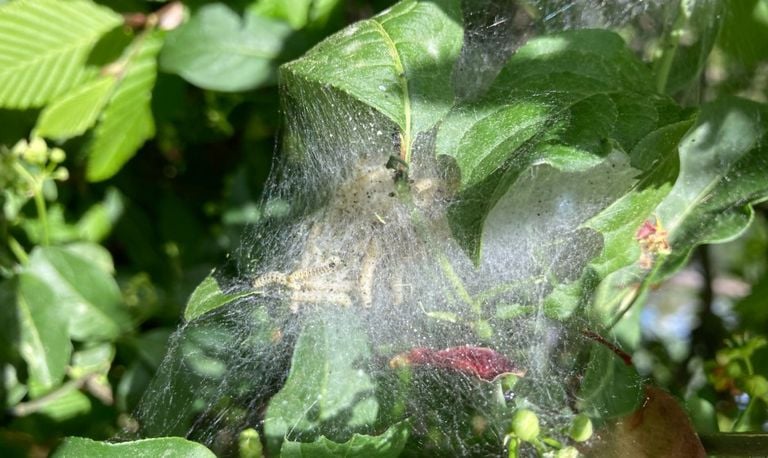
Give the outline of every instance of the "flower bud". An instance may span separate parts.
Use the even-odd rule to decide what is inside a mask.
[[[586,415],[580,414],[573,419],[569,433],[570,438],[577,442],[583,442],[589,439],[593,433],[593,426],[591,420]]]
[[[63,167],[58,167],[51,175],[54,180],[61,181],[65,181],[69,179],[69,173],[67,168]]]
[[[491,338],[494,334],[493,329],[488,321],[484,320],[480,320],[474,323],[474,329],[477,336],[482,340],[486,340]]]
[[[26,139],[20,139],[12,148],[12,153],[16,156],[22,156],[29,147],[29,145]]]
[[[540,430],[538,417],[532,410],[522,409],[516,412],[512,422],[512,430],[516,436],[525,441],[530,441],[538,437]]]
[[[66,156],[65,152],[60,148],[56,147],[52,149],[51,149],[50,153],[50,157],[49,157],[51,161],[58,164],[64,161],[66,157]]]
[[[238,439],[239,456],[243,458],[263,458],[263,449],[258,431],[252,428],[248,428],[241,432]]]
[[[32,164],[42,164],[46,162],[47,158],[48,148],[46,143],[41,137],[35,137],[30,141],[27,149],[23,153],[24,160]]]

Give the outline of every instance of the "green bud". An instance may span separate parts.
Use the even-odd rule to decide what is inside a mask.
[[[26,139],[20,139],[12,148],[12,153],[16,156],[22,156],[29,147],[28,143]]]
[[[54,180],[60,181],[64,181],[68,180],[69,176],[69,173],[67,168],[63,167],[58,167],[51,175]]]
[[[561,449],[556,452],[555,457],[557,458],[576,458],[580,455],[577,449],[569,446]]]
[[[739,378],[743,372],[740,364],[736,361],[731,361],[726,367],[726,372],[729,377],[734,378]]]
[[[590,418],[582,414],[578,414],[573,420],[569,434],[570,438],[577,442],[583,442],[589,439],[593,433],[593,426]]]
[[[60,148],[56,147],[50,150],[50,160],[55,163],[60,163],[64,161],[66,157],[66,156],[65,152]]]
[[[47,160],[48,148],[46,143],[41,137],[35,137],[30,141],[27,149],[22,153],[24,160],[32,164],[44,164]]]
[[[512,422],[512,430],[517,437],[525,441],[530,441],[538,437],[540,430],[538,417],[532,410],[522,409],[516,412]]]
[[[240,458],[263,458],[263,450],[258,431],[252,428],[248,428],[241,432],[238,439],[239,455]]]
[[[490,339],[494,334],[493,329],[488,321],[484,320],[479,320],[474,323],[474,329],[476,334],[479,338],[483,340]]]

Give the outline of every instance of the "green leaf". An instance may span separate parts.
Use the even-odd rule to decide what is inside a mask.
[[[53,452],[52,457],[59,458],[78,458],[87,457],[120,458],[128,456],[135,458],[175,457],[194,458],[215,458],[214,454],[201,444],[178,437],[167,437],[146,439],[129,442],[116,443],[100,442],[85,438],[69,437]]]
[[[632,412],[639,406],[643,393],[643,385],[642,380],[633,366],[625,363],[610,349],[600,343],[593,343],[586,372],[581,382],[578,398],[577,409],[592,418],[605,419],[626,415]]]
[[[300,59],[281,67],[281,78],[287,91],[299,92],[308,84],[333,87],[372,107],[394,122],[402,130],[404,147],[408,149],[416,135],[433,127],[448,111],[453,104],[454,94],[450,84],[453,65],[458,57],[463,40],[459,4],[457,0],[419,1],[412,0],[400,2],[380,15],[357,23],[325,40]]]
[[[653,211],[671,190],[679,170],[677,150],[679,142],[692,125],[692,119],[664,126],[652,132],[642,139],[631,152],[632,164],[642,172],[638,180],[627,193],[589,221],[587,225],[603,234],[604,248],[602,255],[591,262],[602,278],[607,275],[638,260],[640,252],[635,236],[638,229],[644,221],[652,217]]]
[[[373,458],[394,458],[399,456],[406,444],[409,434],[408,424],[401,422],[390,427],[383,434],[376,436],[354,434],[348,442],[338,443],[331,441],[325,437],[321,437],[314,442],[306,443],[287,441],[283,444],[280,454],[281,458],[299,458],[303,457],[322,458],[346,457]]]
[[[720,243],[734,239],[746,229],[753,217],[752,205],[768,198],[768,175],[765,119],[768,115],[767,106],[742,99],[728,97],[703,105],[695,125],[680,143],[680,173],[671,191],[656,209],[656,213],[668,231],[672,253],[666,257],[659,275],[666,275],[678,269],[685,261],[695,246],[707,243]]]
[[[150,104],[157,71],[156,58],[163,43],[163,31],[147,31],[137,37],[127,49],[121,59],[110,66],[117,78],[117,85],[101,115],[88,151],[89,157],[87,168],[87,178],[91,181],[105,180],[118,172],[125,162],[132,157],[143,143],[154,135],[154,123]]]
[[[357,429],[368,427],[375,421],[379,405],[373,395],[374,384],[370,376],[362,369],[370,355],[367,338],[357,323],[354,313],[345,313],[341,316],[336,312],[332,314],[316,315],[305,326],[296,344],[289,374],[284,386],[270,401],[265,417],[264,430],[268,440],[275,449],[283,439],[291,440],[333,433],[337,436],[349,435]],[[324,424],[333,422],[333,427],[323,428]]]
[[[23,273],[18,276],[18,285],[16,306],[19,332],[17,344],[21,355],[27,365],[29,391],[32,398],[36,398],[60,384],[64,377],[72,349],[68,331],[67,311],[59,305],[59,298],[55,291],[46,282],[34,275]]]
[[[221,291],[218,283],[212,274],[209,274],[195,289],[190,296],[184,314],[184,319],[190,321],[212,310],[219,308],[236,300],[250,295],[251,291],[247,291],[236,294],[227,294]]]
[[[87,68],[89,56],[100,37],[123,22],[122,17],[107,8],[99,6],[90,1],[76,0],[63,2],[54,0],[19,0],[0,6],[0,107],[19,109],[39,107],[55,97],[66,92],[95,73],[97,68]]]
[[[122,194],[115,188],[108,188],[102,201],[91,206],[81,217],[77,222],[75,226],[77,230],[77,239],[83,241],[97,243],[103,241],[111,232],[114,226],[118,221],[122,215],[124,210],[124,200]]]
[[[252,9],[246,10],[244,18],[240,18],[230,7],[222,3],[214,3],[200,8],[187,23],[169,34],[160,58],[161,68],[165,71],[178,74],[191,83],[206,89],[225,91],[242,91],[256,88],[273,82],[277,63],[285,41],[291,32],[291,28],[283,22],[269,19]],[[301,11],[292,4],[290,10]]]
[[[106,374],[110,367],[115,354],[115,346],[109,343],[102,343],[77,351],[72,355],[71,374],[72,378],[78,378],[88,374],[101,373]]]
[[[578,30],[532,39],[512,57],[483,98],[454,108],[440,125],[436,141],[436,153],[453,158],[460,172],[459,199],[449,209],[449,218],[454,235],[476,261],[480,257],[482,228],[489,212],[525,169],[541,163],[551,164],[564,171],[581,171],[600,162],[614,147],[628,152],[636,141],[657,125],[658,116],[650,74],[626,47],[619,36],[605,30]]]
[[[38,247],[32,252],[26,272],[45,282],[55,294],[55,307],[66,314],[62,321],[68,324],[69,334],[76,340],[112,340],[118,337],[130,324],[129,318],[122,305],[120,291],[110,271],[105,270],[104,266],[95,263],[89,253],[93,250],[106,251],[101,247],[86,244],[67,247]]]
[[[107,102],[117,81],[113,76],[106,76],[88,82],[77,87],[73,90],[57,98],[42,111],[36,126],[36,135],[63,140],[82,134],[88,129],[94,125],[104,106]]]
[[[523,310],[538,309],[541,305],[547,316],[560,320],[569,316],[590,297],[595,281],[593,273],[588,267],[594,258],[600,255],[603,243],[599,233],[585,225],[590,219],[612,201],[622,196],[632,185],[637,171],[631,167],[626,154],[617,151],[601,159],[597,165],[581,170],[561,170],[547,163],[531,167],[507,188],[485,219],[482,235],[481,268],[499,269],[508,272],[502,280],[497,277],[496,289],[508,285],[508,291],[499,296],[506,298],[500,304],[518,304]],[[573,165],[590,165],[590,161],[581,161],[572,153]],[[502,315],[515,310],[496,310]]]

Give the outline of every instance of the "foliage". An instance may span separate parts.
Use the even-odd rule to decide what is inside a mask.
[[[600,329],[576,330],[578,381],[562,390],[574,416],[563,429],[539,421],[535,389],[513,375],[472,382],[503,431],[492,445],[511,454],[577,454],[579,450],[622,450],[633,441],[685,444],[687,452],[700,446],[679,406],[685,406],[698,433],[760,431],[768,417],[768,361],[765,342],[766,230],[763,202],[768,198],[765,80],[768,49],[760,44],[768,19],[767,1],[670,1],[656,40],[643,40],[639,28],[548,31],[543,18],[531,13],[533,37],[493,64],[491,78],[464,68],[473,31],[470,2],[404,0],[372,18],[341,26],[386,5],[324,0],[216,3],[16,0],[0,4],[0,254],[0,309],[6,328],[0,336],[1,398],[6,411],[0,424],[0,450],[12,456],[54,451],[56,456],[181,454],[211,456],[203,445],[172,436],[109,444],[71,435],[103,440],[137,429],[130,415],[159,364],[169,335],[180,318],[191,323],[243,301],[251,291],[224,289],[218,278],[227,274],[226,254],[235,250],[243,227],[275,214],[274,202],[258,202],[268,174],[278,120],[278,79],[285,117],[298,114],[296,106],[310,102],[327,111],[347,103],[387,120],[395,133],[394,167],[405,179],[425,153],[447,167],[452,200],[447,212],[451,234],[476,265],[489,254],[483,243],[497,231],[534,229],[548,233],[554,245],[571,247],[571,257],[553,260],[570,266],[547,274],[552,287],[538,305],[547,317],[572,330],[589,321]],[[441,438],[412,423],[402,408],[416,375],[410,361],[381,376],[357,369],[378,357],[353,311],[343,317],[318,314],[296,333],[283,382],[258,407],[260,424],[239,432],[240,456],[299,456],[395,456],[440,451]],[[700,323],[681,357],[664,337],[640,334],[640,320],[665,298],[682,303],[681,294],[663,290],[697,265],[702,272]],[[595,205],[571,227],[542,228],[548,208],[533,201],[568,180],[579,182],[578,193]],[[466,299],[478,342],[532,310],[514,303],[483,310],[479,305],[485,292]],[[298,164],[311,160],[302,139],[287,127],[281,139],[282,154]],[[752,295],[715,297],[719,278],[753,286]],[[516,227],[508,220],[492,228],[493,210],[505,206],[528,218]],[[447,311],[430,311],[434,324],[459,326],[467,318]],[[253,334],[267,347],[276,325],[260,316]],[[628,434],[616,418],[643,418],[642,428]],[[737,303],[723,320],[711,310],[715,301]],[[528,291],[538,286],[531,281],[495,287]],[[509,403],[496,395],[514,388],[521,398]],[[658,412],[671,410],[680,421],[673,425]],[[198,363],[209,368],[216,364],[200,354]],[[609,439],[595,441],[593,426]],[[683,402],[654,387],[663,385]],[[540,255],[535,267],[553,261]]]

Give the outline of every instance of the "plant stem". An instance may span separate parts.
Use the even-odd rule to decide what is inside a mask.
[[[422,238],[433,251],[437,253],[438,261],[441,269],[452,285],[457,296],[471,307],[472,312],[479,318],[482,312],[482,308],[479,302],[472,299],[463,282],[456,273],[450,261],[438,246],[433,242],[431,237],[418,210],[414,209],[411,213],[411,217],[417,230],[420,234]]]
[[[26,264],[29,258],[28,255],[20,243],[12,236],[8,235],[7,241],[9,247],[11,251],[16,257],[20,264]]]
[[[18,417],[26,416],[37,412],[44,408],[50,403],[62,397],[71,391],[80,389],[92,378],[98,375],[97,373],[89,373],[79,378],[71,380],[63,384],[56,389],[36,399],[26,402],[20,403],[9,409],[8,413],[13,416]]]
[[[622,309],[608,326],[606,330],[609,331],[615,327],[634,305],[638,302],[639,298],[643,296],[643,294],[651,285],[664,262],[664,256],[661,256],[655,260],[655,264],[652,270],[646,273],[636,290],[632,299],[627,306]]]
[[[47,218],[47,210],[43,193],[43,180],[39,179],[31,174],[20,164],[17,161],[13,166],[15,171],[27,181],[31,187],[38,217],[42,228],[42,245],[49,245],[49,230]]]
[[[678,5],[678,13],[671,30],[665,37],[664,49],[656,70],[656,90],[660,93],[666,93],[667,85],[672,66],[680,43],[680,38],[682,34],[683,28],[686,22],[686,16],[683,10],[682,0]]]
[[[734,456],[763,456],[768,448],[768,434],[764,433],[717,433],[713,434],[700,434],[699,436],[706,451],[709,455]]]

